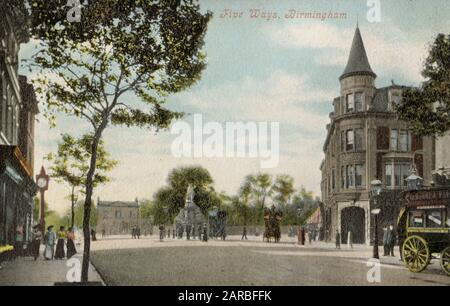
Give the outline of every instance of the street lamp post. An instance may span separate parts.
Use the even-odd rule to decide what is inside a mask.
[[[40,173],[36,176],[36,179],[37,185],[39,189],[41,197],[40,202],[40,219],[41,231],[45,233],[45,193],[48,189],[49,185],[49,176],[47,175],[45,170],[43,166],[42,165]]]
[[[378,259],[379,259],[378,238],[378,216],[381,211],[381,209],[376,207],[378,203],[375,203],[375,208],[371,210],[371,214],[375,215],[374,216],[374,232],[373,253],[373,258]],[[382,190],[382,182],[379,180],[373,180],[371,183],[371,195],[375,201],[376,201]]]

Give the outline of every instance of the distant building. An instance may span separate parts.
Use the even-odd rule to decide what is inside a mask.
[[[419,174],[427,182],[431,182],[431,171],[435,168],[434,139],[430,137],[421,137],[413,134],[410,123],[398,120],[398,116],[394,111],[394,105],[401,101],[402,91],[407,87],[393,84],[383,88],[375,88],[376,75],[371,69],[359,28],[357,27],[354,36],[347,65],[340,79],[341,94],[333,100],[334,110],[330,115],[331,122],[327,126],[327,136],[324,147],[325,158],[320,167],[322,174],[321,190],[325,211],[323,219],[327,241],[334,239],[336,230],[340,232],[343,241],[347,240],[347,234],[351,230],[354,243],[369,244],[373,235],[373,227],[371,215],[370,190],[370,182],[376,178],[383,182],[384,190],[388,191],[392,200],[389,209],[382,209],[382,226],[396,223],[397,211],[400,204],[394,199],[395,191],[400,191],[406,187],[405,179],[410,175],[412,167],[416,166]]]
[[[152,233],[152,220],[148,219],[144,219],[140,217],[139,202],[137,198],[134,202],[114,201],[100,201],[100,198],[97,203],[97,233],[102,233],[104,230],[106,235],[120,235],[131,234],[132,227],[139,227],[141,231],[141,235]]]
[[[28,26],[26,9],[16,1],[2,2],[2,8],[0,12],[0,245],[8,244],[15,245],[21,242],[25,243],[30,240],[30,235],[33,218],[33,198],[36,194],[37,188],[33,180],[34,154],[34,117],[38,111],[33,86],[28,84],[26,78],[18,75],[18,66],[19,60],[18,56],[20,44],[28,42]]]

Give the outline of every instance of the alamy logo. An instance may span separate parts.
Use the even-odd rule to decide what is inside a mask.
[[[373,23],[377,22],[377,23],[381,22],[381,5],[380,0],[367,0],[367,5],[369,8],[368,12],[367,13],[367,20],[371,23]]]
[[[81,20],[81,10],[83,6],[88,4],[88,0],[83,1],[83,4],[80,3],[80,0],[68,0],[66,6],[71,8],[68,11],[66,15],[68,21],[72,23],[73,22],[80,22]]]
[[[370,283],[380,283],[381,281],[381,263],[379,259],[375,259],[373,257],[371,260],[370,258],[366,264],[366,266],[370,268],[368,272],[367,273],[367,281]]]
[[[193,127],[188,123],[183,121],[179,121],[173,124],[171,128],[171,134],[178,135],[172,143],[171,150],[172,154],[176,157],[191,157],[198,158],[229,157],[227,158],[239,157],[260,158],[260,168],[274,168],[278,165],[279,159],[279,122],[226,122],[224,126],[218,122],[208,122],[203,125],[203,118],[201,114],[195,114],[193,120]]]
[[[80,282],[81,280],[81,263],[79,259],[75,258],[70,258],[72,259],[67,260],[66,265],[69,268],[66,274],[66,280],[69,282]]]

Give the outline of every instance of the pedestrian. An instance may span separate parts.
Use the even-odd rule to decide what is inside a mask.
[[[135,227],[132,227],[131,233],[132,235],[132,239],[135,239],[136,237],[136,231]]]
[[[159,226],[160,236],[160,241],[162,242],[164,238],[164,226],[162,225]]]
[[[241,240],[244,240],[245,237],[245,240],[248,240],[247,235],[247,229],[245,225],[244,224],[243,230],[243,234]]]
[[[384,227],[383,230],[383,256],[388,256],[389,244],[389,231],[387,227]]]
[[[23,254],[23,248],[24,250],[23,243],[24,238],[23,231],[23,225],[20,225],[16,227],[16,232],[15,247],[14,247],[17,256],[22,256]]]
[[[34,258],[35,262],[39,256],[40,247],[43,237],[42,231],[40,229],[40,224],[38,224],[33,227],[32,238],[32,254]]]
[[[104,238],[106,234],[106,233],[105,229],[102,229],[102,238]]]
[[[348,234],[347,240],[348,248],[353,248],[353,242],[352,231],[350,230],[349,229]]]
[[[207,225],[208,224],[204,223],[203,228],[203,241],[206,242],[208,241],[208,232]]]
[[[389,250],[390,256],[394,257],[394,250],[396,242],[396,237],[393,225],[392,226],[391,224],[389,229],[391,234],[390,236],[389,245]]]
[[[336,249],[340,249],[341,245],[341,236],[339,231],[337,230],[336,229],[336,234],[335,239]]]
[[[64,248],[65,242],[67,236],[64,226],[60,226],[60,229],[57,234],[57,242],[55,255],[55,259],[63,259],[65,256],[65,252]]]
[[[56,240],[56,235],[54,231],[53,233],[53,225],[50,225],[47,229],[47,231],[44,237],[45,248],[44,253],[44,258],[47,260],[53,260],[54,255],[54,251]]]
[[[70,227],[67,233],[67,259],[69,259],[75,255],[77,253],[75,245],[75,235],[74,231],[72,227]]]
[[[138,226],[136,229],[136,235],[137,239],[141,239],[140,238],[141,232],[140,234],[140,229]]]
[[[91,239],[92,241],[96,241],[97,240],[96,237],[96,231],[93,229],[91,229]]]

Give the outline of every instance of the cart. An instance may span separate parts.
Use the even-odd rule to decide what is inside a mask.
[[[432,189],[409,191],[405,191],[403,197],[403,207],[400,213],[398,223],[399,239],[399,243],[402,253],[403,262],[409,270],[416,273],[424,271],[431,262],[433,260],[439,259],[442,270],[450,277],[450,189]]]
[[[263,241],[272,242],[272,238],[277,244],[279,242],[281,238],[281,234],[280,225],[282,218],[282,212],[278,210],[273,206],[271,207],[273,208],[265,208],[264,211],[264,215],[265,229],[263,237]]]

